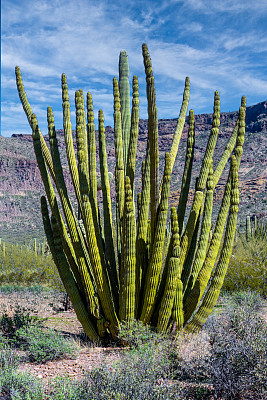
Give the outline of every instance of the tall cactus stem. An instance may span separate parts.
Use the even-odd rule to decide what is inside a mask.
[[[101,179],[103,199],[104,223],[104,227],[105,245],[108,264],[108,268],[109,276],[111,283],[114,288],[114,293],[119,293],[119,288],[118,273],[116,263],[114,248],[113,226],[112,223],[112,213],[110,191],[110,185],[109,181],[107,160],[106,143],[105,133],[104,118],[103,111],[99,109],[98,121],[99,119],[99,153],[100,163]]]
[[[171,171],[172,171],[178,150],[179,145],[181,137],[185,122],[186,115],[188,107],[190,94],[190,82],[189,77],[186,77],[185,82],[185,86],[183,96],[183,101],[181,106],[180,113],[178,118],[176,127],[170,152],[171,164]]]
[[[232,250],[236,227],[239,200],[238,179],[238,167],[235,155],[233,155],[231,159],[231,203],[222,249],[219,260],[216,267],[207,291],[204,296],[200,306],[194,315],[191,321],[187,324],[185,328],[187,332],[197,332],[205,322],[210,314],[218,298],[228,266]]]
[[[89,338],[94,341],[98,341],[99,338],[94,326],[79,292],[76,282],[73,276],[68,262],[63,250],[59,231],[55,217],[52,216],[52,224],[51,226],[46,200],[43,195],[41,198],[41,208],[43,220],[43,223],[50,250],[55,263],[64,286],[69,296],[78,319]]]
[[[185,293],[184,294],[184,303],[193,286],[198,275],[198,274],[202,267],[204,262],[209,240],[209,238],[211,227],[211,222],[213,206],[213,191],[214,187],[213,180],[213,164],[211,161],[210,171],[207,182],[207,190],[205,200],[203,216],[199,241],[196,253],[192,266],[191,274],[190,275],[188,285],[184,286]]]
[[[158,177],[159,158],[158,139],[158,120],[157,115],[156,96],[153,72],[152,67],[151,61],[148,50],[147,45],[143,44],[142,46],[144,63],[146,76],[147,90],[148,112],[148,137],[150,156],[150,202],[151,224],[151,241],[153,244],[155,232],[157,217],[157,211],[159,198]]]
[[[213,116],[212,127],[205,153],[200,172],[199,174],[197,190],[204,190],[206,186],[206,182],[208,177],[210,165],[213,155],[217,139],[219,133],[220,119],[220,101],[219,92],[215,90],[214,101],[214,109]]]
[[[96,154],[95,131],[94,117],[93,108],[93,104],[91,92],[87,92],[87,131],[88,153],[88,166],[89,174],[90,196],[90,200],[94,217],[95,222],[97,225],[98,218],[97,195],[97,186],[96,163]]]
[[[124,209],[124,198],[125,194],[124,183],[124,166],[123,147],[122,130],[121,115],[120,96],[118,83],[116,78],[113,78],[113,84],[114,106],[114,132],[115,144],[116,166],[115,180],[116,184],[116,205],[117,227],[117,243],[119,262],[120,260],[121,250],[122,224]]]
[[[134,185],[135,167],[136,157],[137,145],[139,126],[139,91],[138,80],[135,75],[133,78],[133,92],[132,109],[131,120],[130,139],[126,171],[126,175],[129,176],[132,190],[134,195]]]
[[[70,107],[68,89],[66,75],[62,73],[62,91],[63,113],[63,120],[64,134],[66,149],[68,163],[71,176],[76,196],[80,210],[82,209],[81,195],[80,192],[79,177],[77,165],[74,150],[73,142],[72,129],[70,117]]]
[[[135,318],[135,277],[136,273],[135,268],[135,222],[132,193],[130,182],[130,178],[126,175],[125,182],[125,206],[124,217],[125,221],[123,235],[125,239],[124,250],[123,254],[124,258],[123,265],[123,272],[122,281],[120,287],[120,320],[130,322]]]
[[[128,57],[127,52],[124,50],[120,52],[119,63],[119,87],[121,108],[122,126],[123,149],[124,161],[124,168],[126,174],[127,161],[128,157],[128,153],[130,138],[131,115],[130,110],[130,93],[129,74],[129,70]]]
[[[146,264],[147,252],[148,223],[149,215],[150,187],[150,161],[149,149],[147,149],[147,155],[146,159],[142,164],[142,190],[141,194],[140,207],[138,215],[137,227],[136,244],[136,306],[139,310],[139,299],[141,296],[140,290],[143,292],[145,282],[146,270],[147,262]]]
[[[173,244],[172,251],[172,255],[169,261],[167,268],[167,274],[166,278],[165,289],[162,297],[159,311],[159,315],[157,325],[157,329],[166,333],[169,322],[171,315],[176,292],[178,284],[178,280],[180,280],[181,275],[179,259],[180,251],[179,229],[177,219],[176,210],[174,206],[171,209],[172,237]],[[182,305],[181,301],[180,303],[181,307]]]
[[[56,199],[55,193],[49,177],[48,173],[42,152],[40,141],[40,132],[35,115],[32,113],[33,140],[36,157],[41,174],[42,179],[45,187],[46,193],[52,212],[55,216],[58,224],[61,230],[61,232],[64,241],[68,241],[68,248],[72,248],[70,241],[66,237],[67,235],[64,223],[61,216]],[[88,304],[93,315],[97,317],[99,316],[99,306],[98,299],[96,295],[94,287],[86,267],[85,261],[81,253],[82,252],[78,252],[77,258],[78,268],[81,275],[85,293],[87,298]]]
[[[190,109],[189,114],[189,124],[187,144],[185,163],[182,181],[181,192],[179,199],[179,202],[177,210],[178,218],[179,230],[180,236],[182,233],[182,231],[185,213],[188,196],[190,185],[192,168],[194,156],[195,134],[195,124],[194,111]]]
[[[168,202],[170,186],[170,180],[171,176],[170,169],[170,158],[169,153],[166,153],[165,158],[165,164],[163,180],[161,201],[159,207],[159,211],[155,235],[154,243],[152,247],[151,255],[146,276],[145,293],[143,301],[143,306],[141,315],[140,319],[145,323],[149,323],[155,306],[155,299],[160,277],[163,253],[164,243],[166,228],[167,215],[168,211]]]

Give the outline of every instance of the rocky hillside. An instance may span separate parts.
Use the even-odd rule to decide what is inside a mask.
[[[34,153],[31,135],[14,134],[11,138],[0,137],[0,238],[20,243],[29,241],[35,237],[41,240],[44,236],[40,211],[40,197],[44,191]],[[267,195],[266,191],[267,183],[267,101],[247,108],[246,121],[246,137],[240,169],[240,188],[241,198],[239,219],[240,225],[244,224],[246,214],[266,217]],[[194,156],[194,164],[192,189],[203,157],[212,122],[212,114],[196,115],[196,144]],[[177,204],[183,170],[188,125],[186,121],[173,174],[171,188],[171,201],[173,205]],[[164,152],[170,148],[176,125],[176,119],[159,120],[160,173],[163,171]],[[236,122],[238,113],[234,112],[231,113],[222,113],[220,132],[216,149],[215,166],[218,161],[218,157],[222,152]],[[147,135],[147,120],[140,120],[139,141],[138,145],[136,177],[137,193],[140,188],[140,166],[145,154]],[[106,128],[108,160],[109,170],[113,173],[115,164],[115,153],[113,141],[113,130],[110,126]],[[73,190],[68,173],[66,157],[64,151],[64,143],[63,130],[57,130],[67,184],[74,202]],[[215,212],[217,211],[220,198],[221,198],[226,175],[224,173],[215,191]],[[191,189],[189,202],[192,200],[193,191]],[[111,192],[115,201],[114,186]],[[46,142],[49,138],[45,137]],[[101,200],[101,191],[99,195]]]

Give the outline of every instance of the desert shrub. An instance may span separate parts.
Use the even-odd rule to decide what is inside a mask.
[[[32,325],[30,326],[21,328],[16,332],[15,339],[16,343],[19,347],[21,349],[26,351],[28,360],[32,362],[43,363],[50,361],[67,357],[73,357],[77,355],[78,349],[78,345],[73,341],[65,339],[60,334],[49,328],[47,328],[40,326]]]
[[[124,323],[120,337],[123,341],[127,342],[130,348],[125,348],[122,352],[120,358],[110,364],[103,361],[101,368],[95,368],[89,372],[86,378],[88,381],[88,395],[87,399],[93,400],[110,399],[132,400],[159,399],[179,399],[181,391],[179,387],[170,383],[171,376],[171,362],[169,356],[171,348],[171,342],[162,336],[152,331],[147,327],[140,323],[133,321],[128,327]]]
[[[254,237],[248,242],[241,236],[235,244],[223,286],[223,290],[232,292],[240,290],[251,290],[256,291],[266,298],[267,296],[267,243],[266,238],[258,237]]]
[[[249,290],[240,290],[232,293],[224,294],[222,301],[226,303],[227,307],[233,308],[234,307],[248,308],[250,313],[251,312],[257,312],[260,308],[262,305],[264,300],[262,296],[257,292]]]
[[[34,377],[27,373],[19,373],[14,369],[9,370],[5,369],[0,372],[0,395],[4,396],[3,398],[7,400],[44,400],[44,391],[41,384],[38,379]]]
[[[6,312],[0,317],[0,332],[6,337],[11,340],[13,340],[15,336],[17,331],[22,328],[28,327],[31,325],[39,325],[43,322],[39,318],[33,315],[30,315],[30,312],[24,308],[17,306],[14,311],[13,315],[9,316]]]
[[[78,351],[78,346],[73,341],[64,339],[61,335],[53,330],[43,326],[43,321],[36,316],[30,314],[30,312],[23,308],[16,307],[14,314],[10,316],[5,312],[0,319],[0,332],[7,339],[9,343],[18,348],[26,351],[28,360],[32,362],[44,362],[62,358],[69,356],[75,356]]]
[[[222,313],[209,319],[206,328],[209,332],[211,345],[210,354],[210,382],[213,386],[217,396],[221,398],[230,400],[245,399],[264,400],[267,396],[267,378],[266,374],[267,366],[267,326],[263,319],[253,310],[253,305],[243,298],[239,307],[233,300],[233,304],[228,303],[227,309]]]
[[[138,349],[139,351],[146,350],[148,346],[155,345],[159,343],[159,342],[163,342],[166,338],[163,334],[159,333],[148,325],[144,325],[141,321],[132,320],[130,323],[122,322],[120,326],[119,339],[123,342],[127,343],[131,349]]]
[[[50,381],[47,390],[47,394],[46,399],[57,400],[89,400],[87,393],[88,382],[82,379],[78,381],[72,381],[71,378],[66,376],[67,377],[57,377]]]
[[[46,255],[36,254],[32,249],[28,249],[27,246],[18,246],[9,243],[5,243],[5,250],[3,253],[3,245],[0,246],[0,285],[8,284],[24,285],[26,286],[39,284],[46,285],[51,287],[64,289],[63,285],[61,281],[56,267],[50,254]]]
[[[4,371],[15,369],[18,367],[19,363],[19,359],[15,352],[10,346],[7,339],[0,333],[0,373]]]
[[[25,373],[18,373],[17,368],[19,364],[19,357],[11,347],[7,338],[6,338],[0,334],[0,398],[4,397],[3,398],[7,400],[19,400],[23,400],[27,399],[32,400],[43,400],[43,391],[40,383],[36,379]]]
[[[180,334],[176,340],[176,347],[172,354],[172,366],[175,379],[192,383],[208,383],[210,379],[210,348],[209,337],[206,332],[202,331],[198,334]]]

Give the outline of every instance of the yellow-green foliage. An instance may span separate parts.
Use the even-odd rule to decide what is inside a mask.
[[[26,246],[18,246],[13,244],[5,243],[0,245],[0,285],[9,283],[21,285],[32,285],[39,284],[59,288],[63,288],[57,269],[50,254],[46,255],[36,254],[34,250],[30,249]]]
[[[233,249],[233,251],[223,286],[223,290],[228,291],[244,290],[249,289],[256,291],[265,297],[267,297],[267,242],[266,238],[258,238],[252,237],[248,243],[246,240],[245,235],[239,238]]]

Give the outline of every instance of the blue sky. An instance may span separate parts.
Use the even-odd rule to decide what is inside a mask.
[[[74,91],[81,88],[92,93],[96,117],[100,107],[104,112],[106,125],[113,125],[112,77],[118,75],[118,59],[120,50],[124,49],[128,52],[130,67],[130,80],[135,73],[140,83],[140,118],[146,118],[147,110],[144,71],[141,46],[143,42],[148,44],[156,83],[158,114],[159,118],[175,118],[179,114],[185,77],[189,75],[191,83],[190,107],[197,113],[212,112],[214,91],[219,90],[221,97],[221,111],[233,111],[239,109],[241,96],[246,95],[249,106],[267,99],[267,0],[191,0],[135,1],[52,0],[2,0],[1,17],[2,26],[1,39],[2,50],[1,71],[1,111],[2,135],[9,136],[14,133],[32,133],[16,92],[14,68],[17,64],[21,69],[27,95],[33,110],[37,116],[42,133],[47,134],[46,113],[47,106],[51,106],[55,115],[56,129],[62,129],[61,74],[66,73],[68,82],[71,105],[73,127],[75,128]]]

